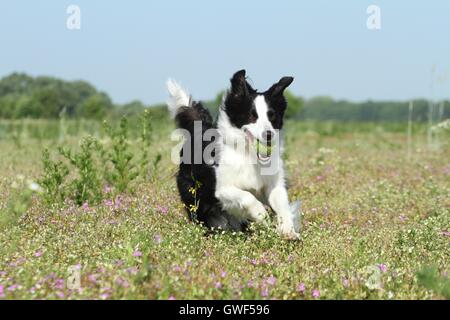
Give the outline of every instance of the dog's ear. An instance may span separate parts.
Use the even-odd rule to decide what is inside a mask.
[[[255,91],[246,80],[246,72],[244,69],[236,72],[231,79],[231,93],[237,96],[242,96],[240,97],[246,96],[250,93]]]
[[[294,78],[292,77],[282,77],[277,83],[273,85],[267,90],[267,94],[272,97],[274,97],[282,95],[285,89],[293,82]]]

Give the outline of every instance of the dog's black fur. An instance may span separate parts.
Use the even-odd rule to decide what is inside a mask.
[[[180,163],[177,179],[177,185],[181,199],[185,206],[191,220],[202,223],[210,229],[219,229],[226,230],[241,231],[246,229],[246,224],[241,222],[221,208],[219,201],[215,196],[215,190],[216,180],[214,168],[215,164],[205,163],[203,158],[201,164],[195,164],[194,159],[194,155],[192,152],[190,163]],[[178,127],[188,130],[192,138],[191,140],[185,140],[185,143],[191,143],[190,150],[194,150],[194,145],[198,144],[202,144],[202,153],[207,145],[215,142],[203,141],[202,136],[206,130],[216,128],[209,111],[199,102],[192,102],[192,107],[184,107],[177,113],[175,120]],[[194,132],[194,121],[202,121],[201,132]],[[195,195],[190,191],[196,188],[197,182],[200,182],[200,186],[196,191]],[[195,213],[190,209],[192,205],[197,207]],[[184,146],[180,152],[181,159],[183,159]]]

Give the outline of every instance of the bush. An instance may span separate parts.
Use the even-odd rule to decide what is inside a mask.
[[[150,112],[146,112],[140,117],[141,135],[136,139],[138,152],[132,152],[128,128],[128,122],[126,118],[121,119],[117,129],[106,122],[104,124],[106,139],[99,140],[91,136],[87,136],[81,140],[80,149],[76,151],[61,146],[57,148],[59,160],[52,160],[48,150],[44,150],[42,157],[43,171],[40,182],[44,189],[43,197],[47,204],[61,203],[67,200],[74,201],[78,206],[86,203],[95,204],[102,200],[105,187],[109,187],[115,192],[120,194],[134,191],[133,183],[139,175],[144,177],[151,165],[152,175],[156,172],[158,164],[161,159],[161,154],[157,155],[154,160],[150,161],[148,151],[151,145],[151,134],[152,130]]]

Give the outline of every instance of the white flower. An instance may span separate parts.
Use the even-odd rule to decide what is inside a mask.
[[[38,183],[31,181],[29,182],[28,183],[28,188],[32,191],[36,192],[40,192],[42,190],[41,186]]]

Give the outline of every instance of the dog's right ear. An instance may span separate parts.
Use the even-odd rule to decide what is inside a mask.
[[[254,90],[247,81],[245,77],[246,73],[245,69],[243,69],[236,72],[231,79],[231,93],[237,96],[243,97],[248,95],[249,93],[254,91]]]

